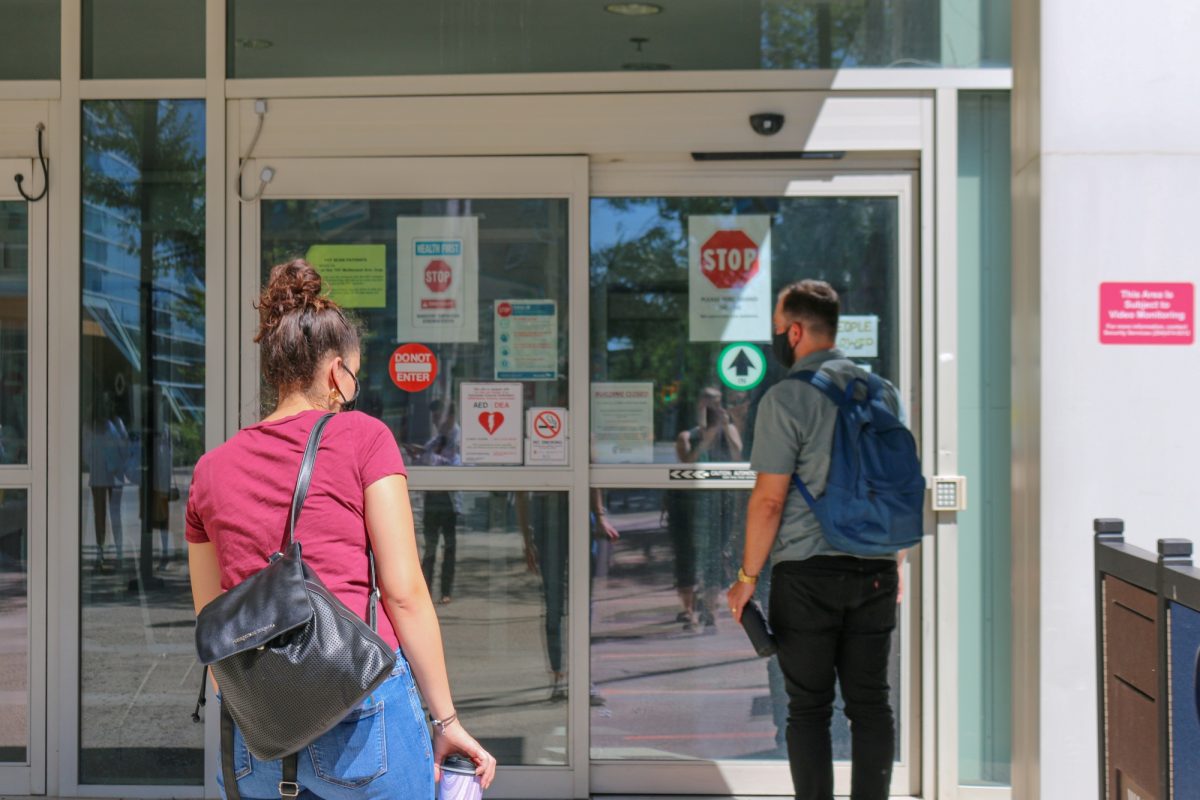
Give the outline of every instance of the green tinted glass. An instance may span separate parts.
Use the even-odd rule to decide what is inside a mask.
[[[335,4],[306,0],[289,3],[285,15],[269,0],[229,0],[228,76],[236,78],[326,76],[721,70],[776,70],[872,67],[975,67],[1008,64],[1010,0],[760,0],[751,3],[714,0],[661,0],[656,3],[609,3],[574,0],[442,0],[432,3],[351,0]]]
[[[970,503],[958,516],[959,773],[962,784],[1007,785],[1011,778],[1011,417],[1011,344],[1010,170],[1009,99],[1008,93],[962,93],[959,111],[959,279],[959,368],[958,406],[960,453],[959,467],[970,487]]]
[[[82,79],[203,78],[205,73],[205,17],[204,0],[83,0]]]
[[[60,24],[60,3],[56,0],[0,0],[0,29],[3,33],[3,44],[0,48],[0,80],[50,80],[59,78],[61,41]]]

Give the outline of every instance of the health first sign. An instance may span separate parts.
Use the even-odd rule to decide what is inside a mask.
[[[1117,283],[1101,283],[1100,292],[1100,344],[1151,345],[1192,345],[1195,338],[1195,318],[1194,283]]]
[[[688,223],[689,257],[689,340],[695,342],[769,341],[771,337],[771,319],[774,303],[771,287],[770,215],[714,215],[690,217]]]

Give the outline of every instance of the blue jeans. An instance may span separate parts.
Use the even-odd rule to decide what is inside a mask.
[[[390,677],[371,695],[342,721],[299,753],[298,776],[302,798],[329,800],[373,800],[377,798],[404,798],[408,800],[433,800],[435,791],[431,742],[420,699],[408,663],[398,651],[396,665]],[[240,794],[244,800],[279,800],[278,785],[282,776],[281,761],[260,761],[250,754],[239,731],[234,730],[234,770]],[[217,777],[222,797],[226,797],[223,782],[223,769],[218,768]]]

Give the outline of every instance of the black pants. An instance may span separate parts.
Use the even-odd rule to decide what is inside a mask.
[[[422,570],[431,594],[433,594],[433,582],[437,548],[439,536],[444,540],[444,544],[440,588],[442,597],[451,597],[455,575],[456,557],[456,533],[457,515],[447,500],[445,506],[437,505],[431,508],[428,499],[424,514],[423,532],[425,544]]]
[[[790,766],[797,800],[833,800],[833,769],[830,731],[836,679],[840,685],[851,730],[852,758],[852,800],[885,800],[888,796],[895,749],[894,720],[889,698],[888,667],[891,634],[895,627],[898,578],[896,562],[837,556],[779,563],[773,570],[769,610],[770,622],[777,640],[779,661],[789,699],[787,741]]]

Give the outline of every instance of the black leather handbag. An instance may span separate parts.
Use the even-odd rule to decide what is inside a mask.
[[[302,560],[300,543],[294,541],[294,529],[308,491],[321,434],[332,413],[319,419],[309,436],[296,483],[285,538],[279,551],[271,556],[268,565],[204,607],[197,617],[196,644],[199,660],[212,670],[222,693],[222,757],[227,763],[232,752],[232,723],[236,723],[251,754],[261,760],[275,760],[294,754],[332,728],[389,676],[397,659],[393,650],[376,632],[378,592],[373,555],[367,544],[370,588],[368,624],[340,602]],[[286,759],[282,797],[297,791],[294,759]],[[226,791],[231,790],[232,764],[225,763]]]

